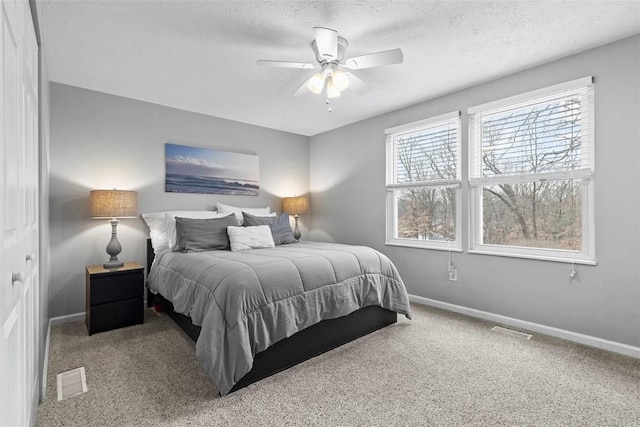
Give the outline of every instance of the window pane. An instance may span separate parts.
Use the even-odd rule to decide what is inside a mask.
[[[397,172],[396,183],[422,182],[435,180],[456,179],[458,175],[457,166],[458,162],[457,157],[458,150],[457,143],[459,120],[457,120],[412,132],[396,135],[396,163],[394,167]]]
[[[587,155],[587,143],[583,148],[583,139],[587,141],[585,133],[589,128],[583,124],[586,100],[582,93],[574,93],[569,96],[560,93],[556,98],[535,100],[527,104],[515,105],[506,110],[490,113],[482,113],[482,176],[509,175],[574,170],[584,166],[583,157]]]
[[[397,238],[425,240],[455,240],[456,196],[458,189],[454,187],[432,187],[428,188],[419,188],[397,191],[397,209],[398,215],[396,225]]]
[[[582,251],[582,182],[578,180],[556,180],[554,181],[532,182],[483,186],[483,243],[488,244]]]

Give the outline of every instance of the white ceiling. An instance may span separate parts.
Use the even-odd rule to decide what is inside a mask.
[[[313,135],[620,39],[640,33],[640,0],[518,1],[471,1],[449,0],[400,1],[394,0],[291,1],[89,0],[40,0],[44,21],[43,36],[50,80],[56,82],[304,135]],[[329,113],[323,96],[310,94],[300,97],[290,96],[314,71],[257,67],[256,59],[270,59],[315,62],[311,46],[314,25],[335,28],[349,43],[347,57],[400,47],[404,53],[404,64],[364,70],[355,73],[373,88],[361,96],[347,90],[342,97],[332,102],[333,112]]]

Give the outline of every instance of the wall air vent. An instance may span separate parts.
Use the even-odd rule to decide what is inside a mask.
[[[498,326],[494,326],[491,331],[494,331],[499,332],[510,336],[519,338],[529,340],[531,339],[533,335],[518,331],[513,330],[506,328]]]
[[[87,392],[85,369],[83,366],[57,375],[57,400],[59,401],[75,395]]]

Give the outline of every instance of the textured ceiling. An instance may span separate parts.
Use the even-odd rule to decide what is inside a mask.
[[[43,36],[50,80],[66,84],[229,119],[305,135],[313,135],[620,39],[640,33],[640,0],[556,1],[461,1],[457,0],[393,1],[206,1],[180,0],[166,1],[38,0],[44,20]],[[348,90],[332,102],[333,112],[327,112],[324,97],[312,94],[296,97],[290,96],[314,71],[257,67],[256,59],[270,59],[315,62],[310,45],[314,25],[334,28],[349,42],[346,57],[401,47],[405,58],[403,64],[363,70],[355,73],[373,88],[365,94],[358,95]]]

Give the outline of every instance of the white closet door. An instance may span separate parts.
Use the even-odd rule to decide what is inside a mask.
[[[38,164],[39,141],[38,128],[38,49],[30,11],[26,3],[24,33],[22,72],[22,130],[23,140],[22,161],[23,166],[21,179],[20,194],[22,201],[20,212],[20,236],[23,243],[23,251],[20,255],[20,261],[23,266],[25,279],[20,300],[22,305],[22,349],[25,365],[23,376],[24,387],[23,398],[27,406],[25,415],[28,426],[33,424],[39,398],[38,373],[39,351],[39,336],[38,331],[39,323],[39,239],[38,206],[39,183]]]
[[[0,260],[1,265],[0,288],[0,318],[2,322],[0,354],[0,385],[2,393],[0,400],[0,425],[22,425],[24,414],[26,410],[25,405],[21,398],[24,386],[21,382],[24,370],[20,332],[21,306],[19,299],[22,286],[19,275],[21,266],[17,255],[23,251],[19,235],[19,174],[18,176],[21,144],[20,137],[20,77],[19,43],[22,37],[20,25],[24,22],[17,17],[18,4],[2,1],[1,58],[2,63],[1,88],[1,122],[0,126],[1,166],[4,173],[0,174],[0,233]]]
[[[37,46],[29,6],[27,0],[2,0],[0,14],[0,171],[0,283],[0,425],[20,426],[33,424],[38,397],[38,333],[39,296],[38,249],[38,157]]]

